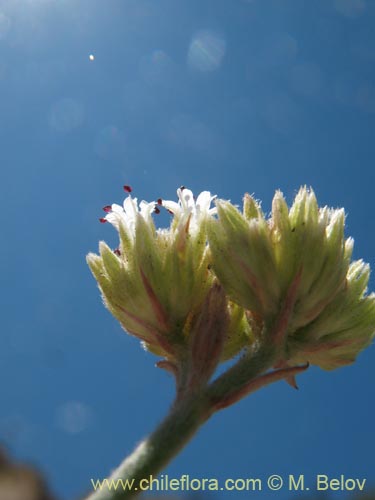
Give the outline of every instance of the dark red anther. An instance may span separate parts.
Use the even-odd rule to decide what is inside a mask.
[[[160,209],[156,206],[154,209],[154,213],[159,214],[160,213]]]
[[[106,223],[107,221],[107,219],[105,218],[99,218],[100,223]]]
[[[172,211],[169,209],[167,209],[168,213],[172,214],[173,215],[174,215],[173,211]]]
[[[122,255],[121,254],[121,252],[119,248],[116,248],[116,249],[112,251],[118,256]]]
[[[128,193],[132,192],[132,190],[131,186],[127,185],[124,185],[123,187],[124,191],[128,192]]]
[[[162,200],[160,197],[158,200],[157,198],[157,203],[158,205],[162,205]]]
[[[106,205],[108,206],[104,206],[103,209],[104,212],[108,213],[112,211],[112,209],[111,205]]]
[[[181,186],[180,187],[181,192],[183,190],[187,188],[183,185]]]

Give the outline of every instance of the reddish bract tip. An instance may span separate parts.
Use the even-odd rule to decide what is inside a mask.
[[[106,205],[108,206],[104,206],[103,209],[104,212],[108,213],[112,211],[111,205]]]
[[[120,256],[121,255],[121,251],[117,248],[113,251],[116,255]]]
[[[160,209],[157,207],[154,208],[154,213],[159,214],[160,213]]]
[[[160,197],[158,200],[157,198],[157,203],[158,205],[162,205],[162,200]]]
[[[131,186],[127,185],[124,185],[123,187],[124,191],[128,192],[128,193],[132,192],[132,190]]]
[[[99,218],[99,222],[102,223],[106,223],[107,221],[107,219],[105,218]]]

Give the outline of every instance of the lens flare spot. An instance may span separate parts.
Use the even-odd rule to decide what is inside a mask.
[[[64,98],[54,103],[50,110],[49,119],[49,123],[52,128],[60,132],[68,132],[81,126],[84,120],[84,110],[82,102],[69,98]]]
[[[210,31],[201,31],[194,35],[189,47],[187,59],[188,66],[193,69],[203,72],[208,72],[216,70],[220,67],[221,63],[226,51],[226,42],[222,37]]]
[[[79,401],[69,401],[57,408],[56,417],[56,423],[60,429],[69,434],[77,434],[86,430],[92,419],[92,411],[87,405]]]

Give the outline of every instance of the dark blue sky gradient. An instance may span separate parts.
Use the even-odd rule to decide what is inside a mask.
[[[118,237],[111,226],[98,224],[102,206],[123,200],[122,184],[130,184],[140,199],[175,198],[175,189],[183,183],[197,193],[205,189],[239,204],[245,191],[255,194],[268,212],[275,189],[281,188],[290,203],[302,183],[314,187],[320,203],[347,209],[347,234],[355,237],[355,256],[375,265],[374,209],[375,105],[375,3],[370,0],[158,0],[0,0],[0,116],[2,228],[1,261],[0,439],[15,457],[39,465],[62,500],[72,498],[90,489],[90,478],[105,476],[162,417],[174,395],[171,377],[154,367],[155,358],[141,349],[138,342],[126,335],[103,307],[95,283],[85,263],[85,254],[96,250],[100,238],[116,247]],[[308,479],[317,473],[365,478],[374,487],[374,396],[375,354],[373,346],[361,355],[355,365],[329,373],[313,368],[299,378],[299,392],[282,383],[267,388],[213,418],[167,470],[170,476],[233,478],[305,473]],[[256,496],[238,492],[230,497],[287,500],[294,496],[285,491],[272,494],[266,490]],[[348,498],[340,492],[332,498]],[[223,493],[212,498],[228,498]]]

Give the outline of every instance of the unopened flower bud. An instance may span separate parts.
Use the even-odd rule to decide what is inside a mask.
[[[301,187],[290,210],[280,192],[275,193],[270,220],[266,220],[257,203],[245,195],[243,216],[230,202],[217,201],[218,220],[209,220],[208,232],[214,270],[232,300],[249,311],[252,316],[269,328],[272,339],[280,348],[280,363],[304,363],[309,362],[329,369],[353,361],[357,353],[370,343],[375,331],[375,299],[373,295],[366,296],[369,269],[361,262],[350,263],[354,240],[344,237],[345,214],[342,209],[319,208],[313,191]]]
[[[256,218],[262,217],[262,212],[260,206],[254,198],[247,193],[245,193],[243,200],[243,214],[246,219],[249,220]]]

